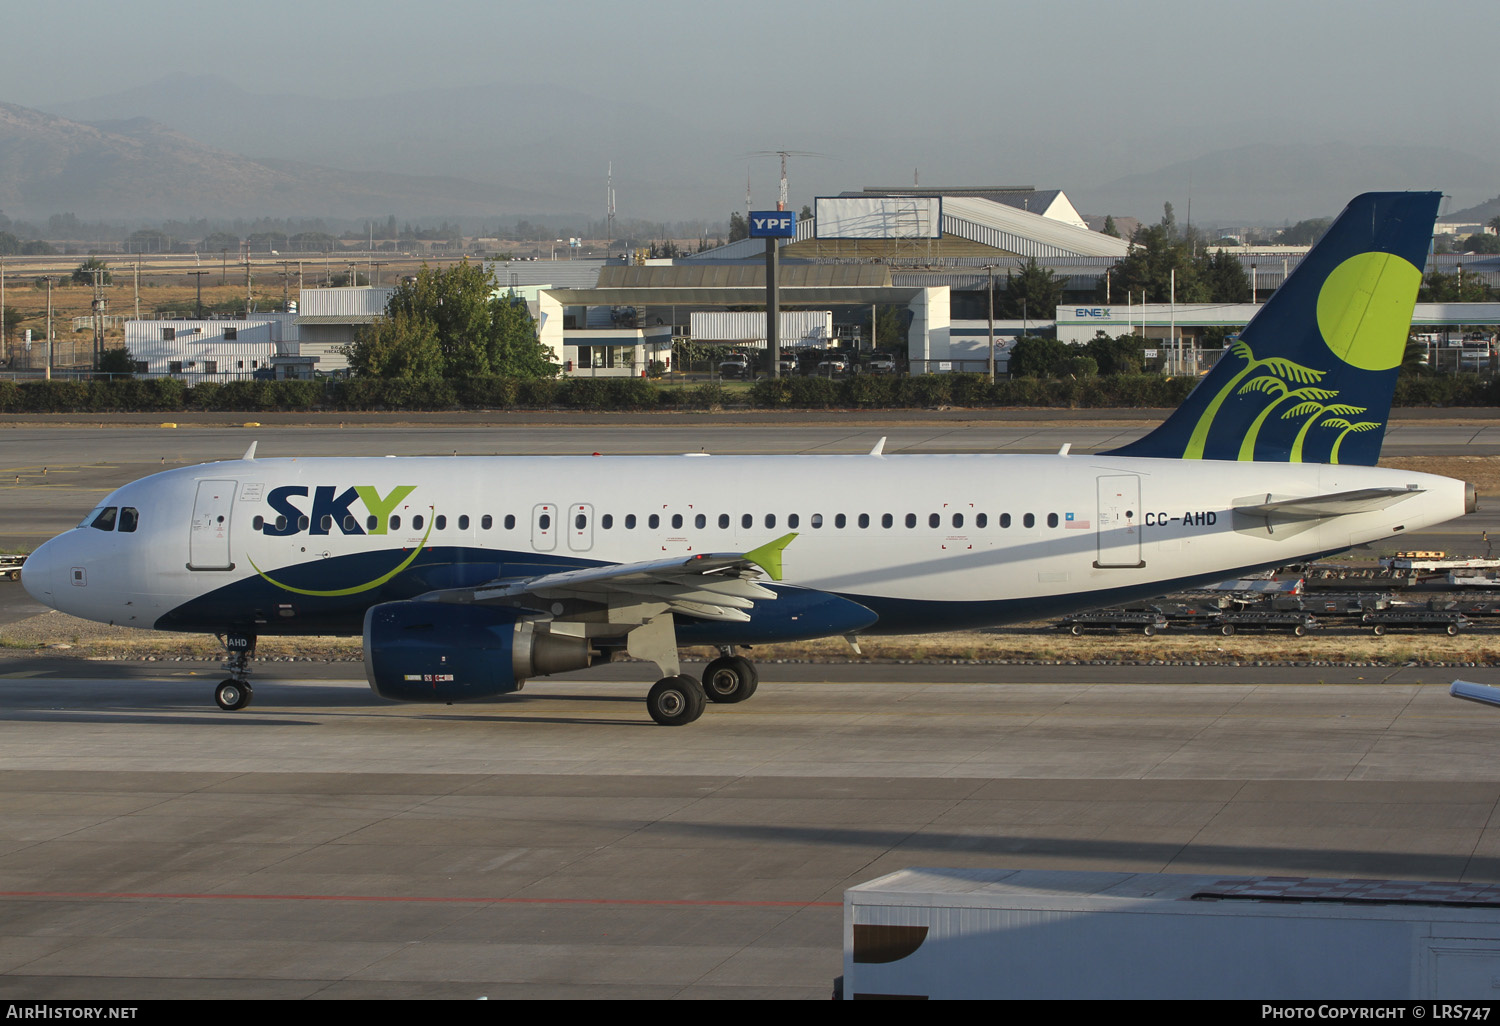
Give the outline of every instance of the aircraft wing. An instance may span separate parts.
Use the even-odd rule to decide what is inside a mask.
[[[757,600],[775,599],[777,593],[755,582],[763,574],[774,580],[782,579],[782,550],[797,535],[793,532],[747,553],[716,553],[570,570],[515,580],[498,581],[475,588],[453,589],[424,596],[428,600],[528,607],[568,599],[596,602],[611,606],[653,606],[657,609],[708,620],[749,622],[748,611]]]
[[[1415,484],[1401,487],[1369,488],[1312,496],[1276,500],[1269,494],[1259,503],[1246,500],[1234,507],[1234,512],[1255,516],[1295,519],[1321,519],[1384,509],[1422,492]]]
[[[1493,706],[1500,706],[1500,687],[1475,683],[1456,679],[1450,686],[1450,696],[1456,698]]]

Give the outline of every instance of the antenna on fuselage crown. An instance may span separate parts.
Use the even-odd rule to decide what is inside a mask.
[[[258,440],[251,442],[242,459],[247,461],[254,460],[258,443]]]

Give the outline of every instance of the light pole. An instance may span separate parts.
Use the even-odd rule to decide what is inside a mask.
[[[996,382],[996,364],[994,318],[994,265],[985,265],[988,273],[988,287],[987,291],[988,307],[988,334],[989,338],[988,375],[991,386]]]

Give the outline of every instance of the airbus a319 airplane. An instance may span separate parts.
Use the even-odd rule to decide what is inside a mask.
[[[1440,523],[1474,509],[1473,487],[1442,476],[1375,468],[1440,194],[1390,192],[1356,198],[1177,411],[1142,439],[1102,455],[1015,455],[883,455],[792,456],[506,457],[257,459],[246,458],[162,472],[119,488],[75,528],[45,543],[24,563],[23,585],[46,605],[109,624],[221,634],[230,651],[230,674],[215,694],[225,710],[250,703],[249,661],[258,635],[362,635],[369,685],[385,699],[444,703],[513,693],[530,677],[580,669],[623,652],[657,665],[661,676],[646,698],[651,717],[668,726],[696,721],[707,701],[737,703],[755,693],[757,671],[736,649],[783,640],[980,628],[1136,599],[1326,554]],[[678,645],[717,646],[702,682],[680,672]]]

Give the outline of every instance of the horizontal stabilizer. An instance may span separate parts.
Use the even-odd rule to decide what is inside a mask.
[[[1322,519],[1385,509],[1423,491],[1416,484],[1402,487],[1367,488],[1314,496],[1279,499],[1268,494],[1263,502],[1235,506],[1234,511],[1245,515],[1294,519]]]

